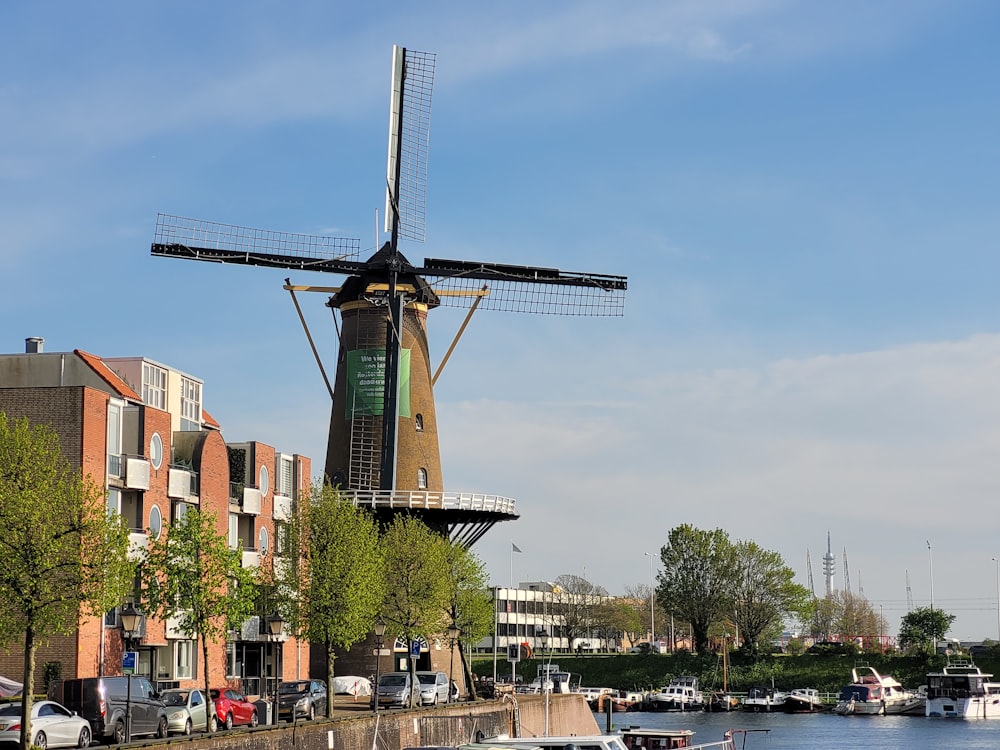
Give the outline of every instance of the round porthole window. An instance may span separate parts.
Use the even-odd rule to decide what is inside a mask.
[[[163,443],[159,433],[153,433],[153,434],[150,440],[149,453],[150,453],[149,458],[154,469],[157,470],[161,467],[163,458]]]
[[[154,505],[151,508],[149,514],[149,529],[151,537],[155,540],[159,539],[162,529],[162,516],[158,507]]]
[[[259,487],[262,497],[266,497],[269,490],[269,473],[266,466],[261,466],[259,474]]]
[[[262,557],[266,556],[268,552],[269,540],[269,536],[266,528],[261,528],[259,535],[259,552]]]

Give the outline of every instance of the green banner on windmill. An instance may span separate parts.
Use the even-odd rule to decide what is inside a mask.
[[[360,349],[347,352],[347,393],[345,414],[347,419],[352,419],[357,416],[382,416],[384,408],[385,349]],[[410,378],[410,350],[403,349],[400,356],[399,373],[399,417],[410,418],[409,382]]]

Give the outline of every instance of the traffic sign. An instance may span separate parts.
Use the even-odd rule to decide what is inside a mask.
[[[123,653],[122,660],[122,670],[123,674],[135,674],[137,662],[137,652],[133,651],[128,651]]]
[[[508,644],[507,649],[508,651],[507,660],[512,663],[516,663],[520,661],[521,655],[521,649],[520,644]]]

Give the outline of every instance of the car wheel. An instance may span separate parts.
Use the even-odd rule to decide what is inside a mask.
[[[226,730],[231,730],[234,724],[233,720],[233,716],[231,712],[226,715],[226,717],[224,725]]]
[[[157,727],[156,737],[162,739],[168,737],[168,724],[167,720],[165,716],[160,716]]]
[[[250,722],[250,727],[257,727],[259,722],[258,719],[258,715],[256,711],[251,713]]]
[[[113,742],[116,744],[124,744],[126,735],[125,728],[124,720],[120,719],[115,722],[112,734]]]
[[[39,732],[36,736],[34,743],[32,743],[35,747],[43,749],[47,748],[47,740],[46,736],[44,732]]]
[[[438,703],[438,697],[436,693],[435,694],[431,703],[432,706],[436,706]]]
[[[315,720],[316,712],[315,705],[310,704],[308,711],[308,720]]]
[[[186,722],[184,727],[183,734],[186,735],[191,735],[193,728],[192,720],[189,718]]]
[[[211,728],[211,732],[218,732],[218,723],[217,716],[213,715],[210,722]]]
[[[89,726],[81,727],[77,748],[87,748],[91,745],[92,735]]]

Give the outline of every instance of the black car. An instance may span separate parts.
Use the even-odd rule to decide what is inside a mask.
[[[142,676],[121,676],[62,679],[53,681],[48,688],[48,698],[62,705],[89,721],[94,739],[100,741],[112,741],[116,744],[122,744],[126,738],[125,714],[127,705],[131,707],[131,736],[147,736],[166,737],[168,723],[165,705],[147,678]]]
[[[318,715],[325,715],[327,711],[327,692],[325,683],[318,680],[300,680],[280,683],[278,689],[278,719],[293,720],[298,717],[313,719]]]

